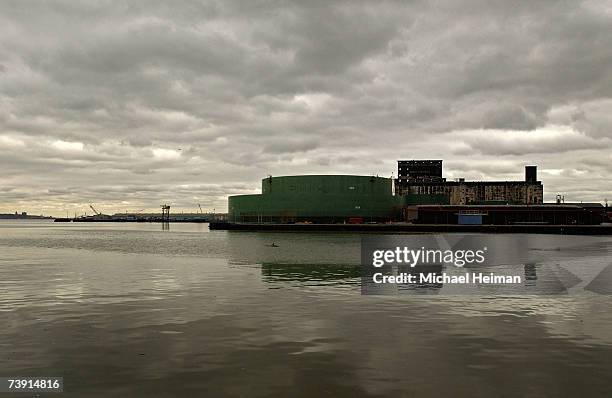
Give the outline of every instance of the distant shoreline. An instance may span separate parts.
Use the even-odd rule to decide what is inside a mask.
[[[54,220],[55,218],[56,217],[48,216],[25,215],[5,214],[0,214],[0,220]]]

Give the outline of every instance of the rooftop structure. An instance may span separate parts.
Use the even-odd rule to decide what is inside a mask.
[[[398,160],[398,180],[406,181],[437,182],[446,181],[442,176],[442,160]]]

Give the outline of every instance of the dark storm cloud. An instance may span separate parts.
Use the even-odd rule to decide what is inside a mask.
[[[448,176],[475,178],[520,178],[522,164],[538,163],[549,199],[558,191],[596,201],[612,194],[612,186],[605,177],[611,173],[612,89],[612,6],[597,1],[471,1],[332,1],[95,2],[91,3],[4,1],[0,6],[0,183],[4,210],[38,209],[57,214],[95,202],[109,211],[145,207],[155,209],[162,200],[191,209],[197,202],[224,209],[226,194],[257,192],[262,176],[295,173],[392,174],[396,158],[443,158]]]

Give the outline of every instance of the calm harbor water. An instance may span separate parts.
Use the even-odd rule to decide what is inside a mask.
[[[360,294],[360,235],[354,234],[253,233],[209,231],[206,224],[171,224],[167,230],[159,224],[64,224],[41,221],[1,221],[0,230],[0,376],[64,376],[65,397],[160,397],[207,396],[258,397],[317,396],[520,397],[612,397],[612,295],[592,294],[509,296],[410,295],[370,296]],[[612,237],[534,236],[531,248],[540,253],[541,262],[529,265],[535,270],[560,263],[568,267],[601,269],[612,263]]]

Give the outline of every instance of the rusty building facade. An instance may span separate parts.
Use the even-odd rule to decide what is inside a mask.
[[[398,176],[395,182],[395,191],[396,195],[411,197],[413,202],[432,203],[431,198],[436,198],[437,204],[463,205],[476,204],[505,204],[520,205],[543,204],[543,184],[537,180],[537,166],[525,166],[525,179],[521,181],[466,181],[462,178],[451,181],[447,181],[442,175],[442,160],[399,160],[398,165]]]

